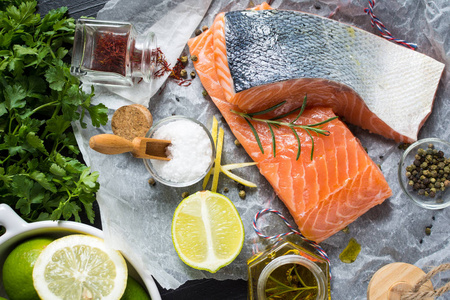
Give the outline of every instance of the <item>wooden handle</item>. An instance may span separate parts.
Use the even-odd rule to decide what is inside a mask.
[[[100,153],[111,155],[115,154],[119,154],[127,152],[131,152],[133,149],[133,143],[125,138],[111,134],[100,134],[90,138],[89,144],[92,149]]]

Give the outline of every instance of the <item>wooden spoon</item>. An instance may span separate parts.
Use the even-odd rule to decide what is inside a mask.
[[[154,138],[136,137],[131,141],[113,134],[100,134],[90,138],[89,144],[92,149],[100,153],[111,155],[124,153],[127,152],[131,152],[134,157],[139,158],[166,160],[171,160],[167,156],[166,151],[166,147],[172,143],[168,140],[152,139]]]

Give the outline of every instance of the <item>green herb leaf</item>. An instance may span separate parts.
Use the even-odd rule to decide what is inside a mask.
[[[276,140],[274,132],[272,128],[272,126],[269,122],[268,125],[272,138],[272,145],[273,157],[276,157]]]
[[[58,192],[57,191],[56,186],[48,179],[44,173],[38,171],[34,171],[30,174],[30,178],[31,178],[37,182],[43,187],[48,190],[54,193]]]
[[[254,135],[258,145],[262,154],[264,154],[264,150],[261,143],[259,136],[256,130],[250,121],[247,118],[245,119],[248,124],[250,127]]]
[[[5,104],[6,108],[10,111],[13,109],[19,108],[23,108],[25,106],[26,102],[25,98],[27,94],[25,89],[20,85],[19,84],[15,84],[12,86],[6,86],[4,89]]]
[[[60,66],[50,66],[45,73],[45,77],[47,81],[50,85],[49,85],[51,89],[58,91],[62,91],[64,86],[66,82],[63,68]]]
[[[44,142],[37,136],[36,136],[34,132],[29,132],[26,137],[26,140],[27,142],[31,147],[36,149],[47,155],[49,155],[44,145]]]

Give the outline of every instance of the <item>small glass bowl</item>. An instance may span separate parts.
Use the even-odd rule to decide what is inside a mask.
[[[182,182],[174,181],[169,180],[159,175],[154,165],[156,163],[162,162],[151,159],[143,159],[145,166],[149,172],[154,178],[155,180],[168,186],[177,187],[184,187],[192,185],[196,183],[206,176],[206,175],[212,167],[214,163],[215,155],[215,147],[213,139],[211,134],[209,130],[200,122],[194,119],[188,117],[182,116],[172,116],[163,119],[158,122],[152,126],[146,135],[147,138],[151,138],[154,137],[154,133],[163,126],[176,121],[183,120],[187,121],[192,122],[198,125],[203,129],[207,136],[209,140],[211,148],[211,162],[206,170],[199,176],[191,180]],[[196,145],[191,145],[194,147]]]
[[[444,208],[450,206],[450,187],[445,189],[445,191],[437,190],[435,197],[432,197],[421,195],[408,184],[409,180],[406,175],[406,167],[412,165],[415,159],[415,156],[420,148],[427,150],[429,144],[433,144],[435,149],[443,152],[446,158],[450,157],[450,143],[446,141],[436,138],[427,138],[419,140],[408,147],[403,154],[400,160],[398,171],[398,178],[402,189],[408,196],[411,199],[418,205],[424,208],[435,210]]]

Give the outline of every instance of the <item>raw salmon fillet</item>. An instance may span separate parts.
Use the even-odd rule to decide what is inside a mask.
[[[250,128],[243,118],[231,112],[231,110],[239,110],[238,106],[227,101],[218,77],[225,76],[216,67],[214,62],[217,48],[214,47],[214,27],[188,42],[191,55],[195,55],[199,58],[194,65],[201,81],[214,103],[218,107],[234,134],[254,161],[258,162],[258,167],[261,173],[270,183],[279,197],[289,210],[302,233],[308,238],[317,242],[324,240],[345,227],[372,207],[390,197],[392,193],[382,173],[344,123],[337,119],[325,124],[323,128],[330,132],[329,136],[314,136],[315,147],[313,160],[309,157],[312,145],[310,137],[302,130],[297,130],[302,146],[301,156],[297,161],[297,142],[291,130],[283,127],[275,128],[276,140],[276,156],[273,155],[271,136],[267,125],[256,122],[252,122],[260,137],[264,152],[261,152]],[[307,124],[315,123],[335,116],[331,108],[321,107],[314,107],[304,111],[296,123]],[[296,117],[295,113],[283,120],[288,121]]]
[[[302,105],[303,95],[308,94],[308,105],[330,107],[337,115],[345,117],[348,122],[395,141],[411,143],[416,140],[419,130],[431,112],[435,94],[444,66],[445,65],[425,55],[395,44],[368,32],[327,18],[297,11],[281,10],[271,10],[267,6],[261,10],[234,11],[219,14],[214,21],[213,29],[214,63],[226,100],[246,112],[262,111],[283,101],[289,102],[276,112],[280,114]]]

